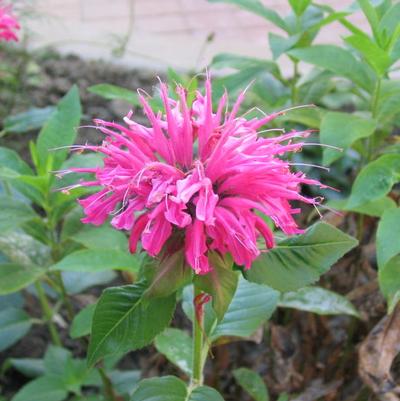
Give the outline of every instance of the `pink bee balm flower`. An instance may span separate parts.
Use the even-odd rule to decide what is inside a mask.
[[[211,83],[207,78],[205,96],[198,92],[192,106],[188,105],[184,88],[177,86],[178,101],[169,98],[166,84],[161,83],[161,96],[164,106],[164,113],[154,113],[145,98],[139,94],[144,111],[150,123],[150,128],[131,121],[132,112],[125,119],[125,125],[95,119],[96,126],[107,137],[100,146],[74,146],[78,150],[90,150],[104,154],[104,166],[96,168],[75,168],[62,172],[93,173],[96,177],[91,181],[83,181],[74,186],[100,186],[101,190],[79,201],[86,216],[81,221],[101,226],[110,215],[112,225],[117,229],[130,231],[130,251],[136,252],[138,240],[151,256],[157,256],[170,238],[179,242],[184,249],[187,262],[197,274],[205,274],[212,269],[208,256],[209,251],[216,251],[223,255],[230,252],[236,264],[249,268],[261,252],[257,244],[257,238],[263,238],[267,249],[274,246],[273,233],[258,213],[268,215],[285,234],[296,234],[301,232],[292,216],[301,210],[290,205],[293,200],[313,205],[319,204],[319,200],[300,195],[301,184],[323,185],[299,172],[292,172],[289,163],[281,158],[286,153],[300,151],[304,143],[293,143],[291,139],[308,137],[309,132],[293,132],[272,138],[263,137],[256,131],[283,112],[249,120],[237,115],[244,93],[240,95],[230,112],[225,111],[227,99],[226,93],[220,100],[217,109],[213,111],[211,96]]]
[[[10,40],[18,41],[18,38],[14,32],[16,30],[20,29],[20,26],[15,17],[12,15],[10,6],[5,6],[1,0],[0,1],[0,40],[12,41]]]

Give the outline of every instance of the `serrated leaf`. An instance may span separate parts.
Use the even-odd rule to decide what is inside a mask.
[[[0,264],[0,295],[3,295],[18,291],[19,290],[24,288],[35,281],[42,276],[45,272],[45,270],[39,267],[35,266],[25,266],[17,264],[9,263],[4,264]]]
[[[322,144],[334,146],[347,150],[356,140],[371,136],[375,131],[377,124],[372,120],[347,113],[337,112],[327,112],[322,119],[320,130],[320,140]],[[323,164],[328,165],[343,156],[343,153],[337,150],[327,148],[323,148]]]
[[[268,391],[265,384],[263,380],[258,373],[246,368],[234,369],[233,374],[235,378],[238,382],[251,396],[255,401],[269,401],[269,396]]]
[[[124,100],[134,105],[141,105],[138,99],[138,95],[133,91],[129,90],[125,88],[110,84],[103,83],[88,87],[88,91],[92,93],[100,96],[106,99],[111,100],[119,99]]]
[[[14,344],[27,334],[32,324],[30,317],[27,313],[20,309],[12,308],[8,308],[0,312],[0,351],[2,351]]]
[[[216,252],[209,253],[209,261],[213,267],[212,271],[205,275],[195,275],[194,282],[198,288],[212,296],[212,302],[213,308],[216,313],[218,320],[222,320],[226,311],[228,308],[235,293],[238,283],[238,273],[233,271],[232,268],[233,263],[232,259],[227,257],[223,258]]]
[[[146,288],[143,284],[139,284],[109,288],[104,291],[97,304],[93,318],[92,334],[88,352],[88,362],[91,366],[100,359],[106,356],[125,352],[143,347],[152,341],[167,325],[170,321],[175,308],[176,301],[175,294],[165,298],[152,298],[143,303],[142,295]]]
[[[384,212],[378,225],[376,242],[377,254],[377,259],[379,268],[383,268],[390,259],[400,253],[400,208],[392,208],[394,209],[389,209]]]
[[[70,336],[74,339],[85,336],[90,334],[93,317],[96,306],[96,304],[91,304],[82,309],[79,313],[75,315],[70,328]]]
[[[395,183],[400,181],[400,154],[388,154],[380,157],[367,165],[361,170],[353,184],[350,197],[347,206],[350,208],[358,207],[368,202],[381,198],[389,193]]]
[[[276,247],[263,254],[253,262],[252,267],[244,273],[248,280],[256,283],[268,285],[277,290],[282,292],[293,291],[313,283],[346,253],[357,245],[357,240],[326,223],[317,223],[309,228],[304,234],[291,237],[279,242]]]
[[[159,352],[165,355],[168,360],[179,368],[190,377],[192,372],[192,339],[187,333],[181,330],[173,328],[167,328],[155,338],[155,345],[158,351]]]
[[[280,300],[277,306],[296,309],[315,313],[321,315],[337,315],[344,314],[359,317],[359,313],[347,298],[334,292],[325,289],[320,287],[307,287],[299,289],[295,292],[289,292],[282,295]]]
[[[77,87],[73,86],[69,92],[64,96],[58,104],[56,109],[44,126],[40,132],[38,137],[36,146],[40,171],[44,173],[48,168],[50,157],[52,160],[51,170],[58,170],[68,154],[68,149],[56,150],[53,149],[71,145],[75,142],[76,134],[76,129],[79,124],[81,116],[81,107],[79,97],[79,92]]]
[[[139,271],[139,261],[137,255],[132,255],[127,252],[124,252],[112,249],[89,249],[87,250],[79,250],[68,255],[59,262],[51,266],[50,270],[89,272],[96,272],[115,269],[118,270],[130,270]]]
[[[357,60],[355,58],[350,51],[344,49],[333,45],[314,45],[311,47],[294,49],[289,51],[288,54],[300,60],[331,71],[337,75],[347,78],[366,90],[370,90],[373,85],[373,79],[369,70]]]

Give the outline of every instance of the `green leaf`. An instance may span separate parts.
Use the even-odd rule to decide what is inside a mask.
[[[233,374],[235,378],[238,382],[250,395],[255,401],[269,401],[269,396],[268,391],[265,384],[263,380],[259,374],[247,368],[234,369]]]
[[[96,306],[96,304],[90,304],[84,308],[77,314],[75,315],[70,328],[70,336],[74,339],[82,337],[90,334],[93,317]]]
[[[280,73],[278,65],[272,61],[254,58],[242,56],[237,55],[228,53],[220,53],[213,58],[211,64],[213,68],[217,69],[228,68],[232,68],[240,70],[244,70],[250,68],[258,68],[271,73],[275,76],[280,76]]]
[[[394,209],[389,209],[384,212],[378,225],[376,242],[378,267],[382,269],[391,258],[400,253],[400,208],[392,208]]]
[[[16,133],[18,134],[27,132],[41,128],[55,110],[56,109],[52,106],[41,108],[31,108],[27,111],[19,113],[18,114],[6,117],[3,122],[3,130],[7,133]]]
[[[375,217],[380,217],[387,209],[396,208],[396,202],[392,199],[388,197],[385,197],[372,201],[355,208],[348,208],[347,203],[348,203],[347,199],[339,200],[333,200],[328,202],[328,205],[334,209],[350,211]]]
[[[382,293],[387,300],[388,304],[388,312],[391,313],[396,305],[400,299],[400,255],[396,255],[387,262],[386,264],[379,268],[378,275],[379,285]]]
[[[124,252],[112,249],[90,249],[86,250],[79,250],[68,255],[59,262],[51,266],[50,270],[74,271],[85,272],[96,272],[113,269],[120,270],[129,270],[138,271],[139,267],[139,261],[137,256]]]
[[[372,120],[347,113],[337,112],[327,112],[322,119],[320,130],[320,140],[322,144],[339,147],[347,150],[356,140],[371,136],[375,131],[377,124]],[[323,148],[323,163],[327,165],[338,159],[343,155],[340,151],[328,148]]]
[[[362,35],[353,35],[346,38],[345,37],[345,41],[361,53],[367,62],[375,71],[378,76],[383,77],[386,73],[392,62],[391,61],[389,54],[379,47],[376,43]]]
[[[263,5],[260,0],[207,0],[212,3],[216,3],[220,2],[237,5],[241,8],[260,16],[271,22],[275,25],[283,30],[288,31],[289,28],[287,27],[286,23],[282,17],[275,11]]]
[[[96,286],[105,286],[118,277],[115,271],[109,270],[102,270],[104,271],[91,272],[88,275],[86,272],[72,271],[63,271],[62,276],[67,293],[71,295],[78,294],[85,291],[90,288]]]
[[[32,324],[29,316],[23,310],[14,308],[8,308],[0,312],[0,351],[2,351],[14,344],[27,334],[30,329]]]
[[[359,313],[351,303],[343,296],[331,291],[318,287],[307,287],[299,289],[295,292],[289,292],[282,295],[280,300],[278,306],[283,307],[296,309],[315,313],[321,315],[337,315],[344,314],[359,317]]]
[[[35,358],[12,358],[8,360],[11,366],[16,370],[25,376],[31,378],[35,378],[43,375],[45,372],[43,359]]]
[[[187,333],[181,330],[173,328],[167,328],[155,338],[155,346],[159,352],[165,355],[168,360],[179,368],[190,377],[192,372],[192,339]]]
[[[276,247],[263,254],[255,261],[250,269],[244,273],[246,278],[250,281],[268,285],[277,290],[282,292],[293,291],[311,284],[318,280],[321,275],[329,270],[330,267],[346,253],[357,245],[357,240],[344,233],[331,225],[324,223],[317,223],[309,228],[304,234],[291,237],[279,242]]]
[[[223,336],[244,337],[250,337],[265,321],[269,319],[276,308],[279,296],[279,293],[268,286],[251,283],[244,279],[240,278],[237,290],[222,321],[215,327],[210,336],[213,341]]]
[[[104,291],[97,304],[93,319],[91,340],[88,352],[88,363],[92,365],[105,356],[125,352],[143,347],[148,344],[167,326],[170,321],[175,308],[176,300],[174,294],[166,298],[152,298],[144,302],[142,297],[143,293],[146,289],[143,284],[138,284],[119,287],[109,288]]]
[[[51,116],[40,132],[37,141],[37,147],[39,171],[43,173],[49,170],[56,170],[60,168],[68,153],[68,149],[54,150],[56,148],[72,145],[75,141],[76,135],[76,129],[79,124],[81,116],[81,107],[79,97],[79,92],[77,87],[73,86],[69,92],[64,96],[58,104],[56,110]]]
[[[290,110],[283,115],[278,117],[276,121],[290,121],[304,125],[313,128],[320,128],[321,119],[323,118],[324,112],[323,110],[317,107],[309,107],[311,108],[306,108]]]
[[[213,388],[205,386],[200,386],[193,389],[190,393],[183,381],[173,376],[164,376],[166,377],[146,379],[141,381],[132,396],[131,401],[223,401],[223,399],[219,393]]]
[[[210,387],[206,386],[200,386],[193,389],[187,400],[190,401],[224,401],[221,395],[214,389]]]
[[[375,39],[379,44],[380,38],[380,37],[378,29],[379,23],[379,19],[377,13],[370,0],[357,0],[371,27]]]
[[[17,268],[11,267],[3,275],[10,274],[18,273],[18,275],[22,276],[26,274],[30,275],[31,266],[46,266],[48,263],[51,257],[49,248],[36,240],[32,237],[21,231],[12,231],[4,235],[0,235],[0,251],[8,260],[10,264],[26,266],[26,268],[21,270]],[[2,275],[2,264],[0,264],[0,278]],[[38,269],[37,268],[33,268],[33,272]],[[18,277],[16,281],[20,281]]]
[[[238,283],[238,274],[232,270],[233,260],[229,257],[222,258],[218,253],[214,252],[209,253],[210,262],[213,267],[212,271],[205,275],[196,275],[194,279],[194,283],[198,288],[212,296],[212,304],[217,316],[218,320],[222,320],[226,311],[228,308],[235,293]]]
[[[179,251],[172,254],[161,255],[160,259],[147,256],[144,257],[140,271],[141,275],[145,278],[148,284],[148,287],[145,292],[144,296],[149,298],[156,297],[166,297],[180,289],[191,281],[192,275],[192,269],[187,264],[183,252]]]
[[[0,195],[0,231],[3,234],[10,230],[14,230],[20,226],[24,223],[37,217],[36,213],[33,210],[28,204],[12,197]]]
[[[390,123],[394,116],[400,113],[400,80],[390,79],[382,81],[381,94],[379,98],[378,107],[378,112],[377,119],[382,123]]]
[[[64,384],[61,378],[57,377],[48,376],[44,376],[34,380],[30,382],[26,385],[21,388],[18,392],[12,399],[12,401],[60,401],[64,400],[67,396],[67,392],[64,387]]]
[[[88,88],[88,91],[92,93],[100,96],[106,99],[111,100],[119,99],[124,100],[134,105],[140,105],[139,101],[138,96],[135,92],[119,86],[108,84],[103,83],[103,84],[94,85]]]
[[[347,206],[350,208],[358,207],[368,202],[382,198],[390,192],[394,184],[400,181],[400,154],[388,154],[380,157],[367,165],[361,170],[353,184],[350,197]]]
[[[328,70],[339,76],[347,78],[361,87],[367,90],[371,89],[373,85],[373,79],[369,70],[364,65],[354,58],[351,52],[337,46],[331,45],[313,45],[312,47],[293,49],[288,52],[289,55],[303,61]]]
[[[289,2],[293,10],[297,16],[301,16],[309,5],[311,4],[311,0],[289,0]]]
[[[8,148],[0,147],[0,167],[9,169],[15,172],[17,176],[20,175],[29,175],[33,174],[32,170],[27,163],[24,162],[16,152]]]
[[[35,281],[45,273],[45,270],[39,267],[35,266],[25,266],[17,264],[11,263],[4,264],[0,264],[0,295],[8,294],[19,290],[24,288]]]
[[[274,33],[270,32],[269,35],[269,42],[272,53],[275,60],[281,55],[293,48],[300,39],[300,34],[293,35],[288,37],[283,37]]]
[[[165,377],[146,379],[141,381],[132,396],[131,401],[187,401],[187,391],[185,383],[181,380],[172,376],[165,376]]]
[[[141,376],[141,372],[138,370],[123,371],[121,370],[114,370],[110,372],[109,371],[108,375],[112,383],[113,387],[117,394],[131,396],[133,392],[136,388]]]
[[[126,235],[122,232],[107,226],[103,226],[97,227],[86,225],[80,230],[72,235],[70,239],[81,244],[87,248],[92,249],[97,249],[102,250],[109,249],[113,249],[121,251],[127,251],[128,247],[128,243]]]

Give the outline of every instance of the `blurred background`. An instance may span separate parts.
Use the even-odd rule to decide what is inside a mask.
[[[205,0],[42,0],[36,0],[31,4],[37,17],[28,21],[28,27],[32,31],[28,41],[29,47],[33,49],[45,46],[51,46],[63,53],[73,52],[87,59],[101,59],[132,67],[143,66],[161,70],[170,67],[180,70],[198,70],[208,65],[216,54],[226,52],[255,57],[270,57],[271,53],[267,44],[268,33],[279,33],[280,29],[265,19],[229,4],[213,4]],[[321,29],[315,43],[340,43],[340,37],[348,31],[339,23],[333,23]],[[287,1],[277,0],[261,0],[264,4],[282,15],[287,14],[288,6]],[[332,7],[336,10],[343,10],[352,6],[353,0],[323,0],[319,4]],[[367,28],[368,24],[361,12],[355,12],[348,19],[360,28]]]

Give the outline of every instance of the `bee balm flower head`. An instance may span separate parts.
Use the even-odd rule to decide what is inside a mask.
[[[184,249],[187,263],[199,274],[205,274],[212,269],[208,256],[209,251],[216,251],[223,255],[230,252],[236,264],[249,268],[252,262],[260,253],[257,240],[260,236],[268,249],[274,246],[273,234],[259,214],[266,214],[285,234],[295,234],[301,232],[293,218],[300,210],[291,206],[291,202],[298,201],[315,205],[320,201],[300,195],[301,184],[321,185],[317,181],[306,178],[302,172],[292,172],[289,163],[283,159],[286,153],[299,151],[304,143],[294,143],[292,138],[305,138],[310,132],[293,132],[271,138],[263,138],[257,130],[282,113],[247,120],[236,114],[245,94],[240,94],[231,111],[225,111],[227,100],[226,93],[219,101],[217,109],[213,110],[211,98],[211,83],[207,78],[205,96],[198,92],[192,106],[188,105],[185,89],[177,86],[178,100],[169,99],[166,85],[161,83],[160,88],[164,109],[163,113],[154,113],[146,99],[139,93],[143,109],[150,123],[149,127],[141,125],[132,120],[130,114],[124,119],[125,125],[95,119],[96,126],[107,137],[100,146],[76,146],[75,149],[99,152],[104,155],[104,166],[97,168],[76,168],[63,172],[94,173],[93,181],[82,181],[76,186],[100,186],[101,190],[79,201],[86,215],[82,222],[101,226],[110,216],[112,225],[117,229],[130,231],[130,250],[135,253],[138,241],[150,255],[155,256],[160,253],[169,239],[179,242]]]
[[[18,39],[14,31],[20,29],[20,26],[16,19],[11,12],[11,7],[4,5],[2,0],[0,0],[0,40],[11,41],[11,40],[18,41]]]

